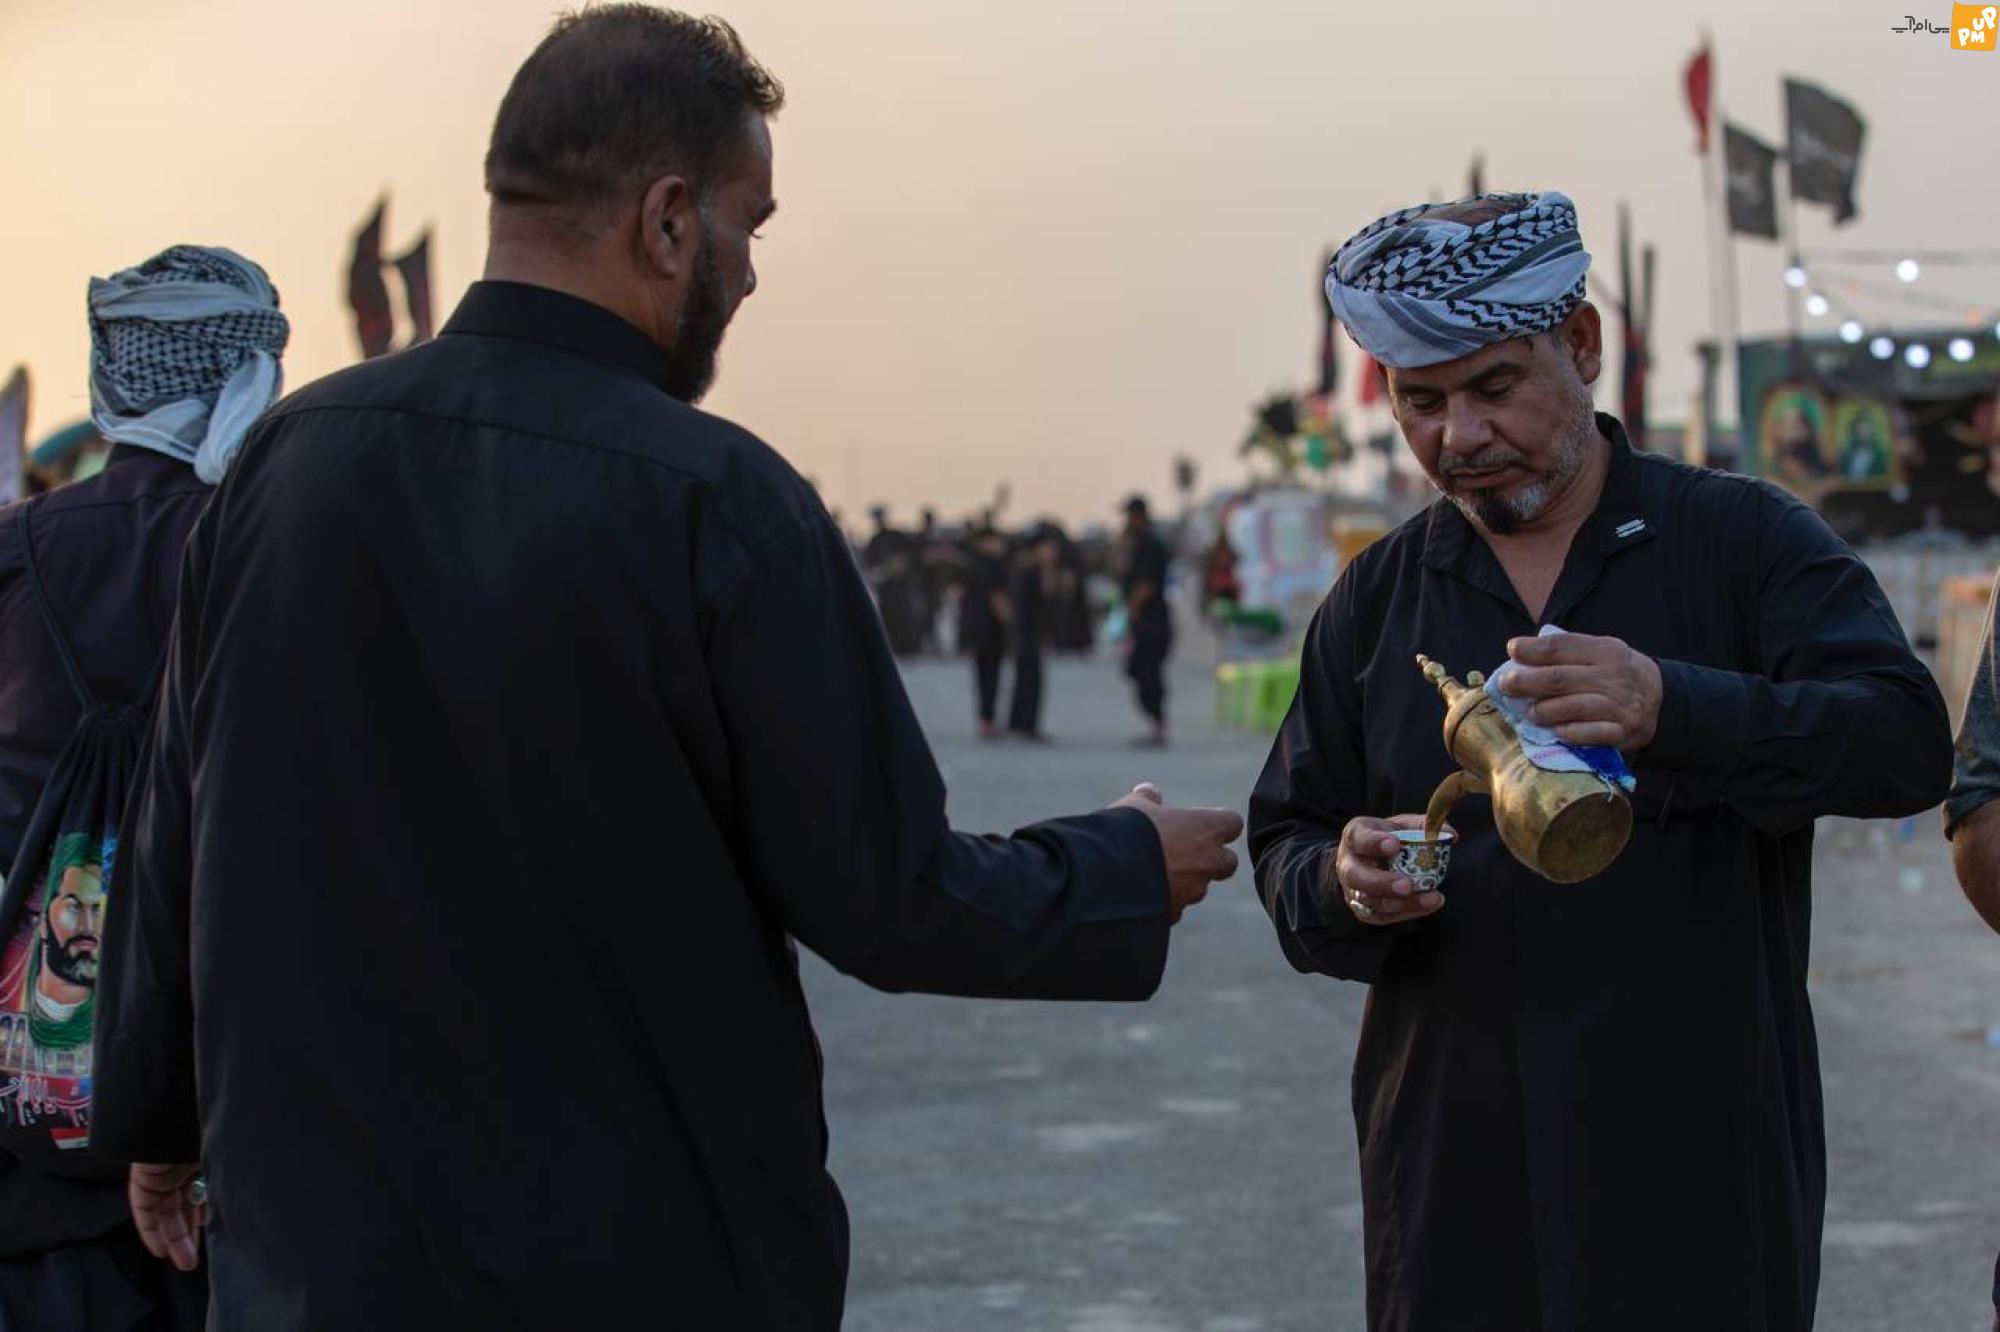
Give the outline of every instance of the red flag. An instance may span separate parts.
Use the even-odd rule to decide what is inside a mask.
[[[426,230],[416,243],[404,254],[393,261],[403,281],[412,328],[409,346],[428,340],[433,336],[433,319],[431,297],[429,256],[430,231]]]
[[[1640,330],[1627,320],[1624,330],[1622,373],[1622,416],[1628,435],[1636,447],[1644,449],[1647,431],[1646,412],[1646,387],[1648,356]]]
[[[348,298],[355,317],[357,335],[365,359],[389,352],[393,333],[393,319],[387,287],[382,274],[381,240],[387,201],[385,196],[356,236],[348,278]]]
[[[1709,112],[1712,88],[1713,66],[1710,49],[1705,39],[1703,45],[1689,61],[1684,74],[1685,90],[1691,112],[1697,123],[1697,151],[1705,155],[1709,150]]]
[[[1361,406],[1368,406],[1381,399],[1384,380],[1384,373],[1379,364],[1371,357],[1364,354],[1364,362],[1358,383],[1358,401]]]

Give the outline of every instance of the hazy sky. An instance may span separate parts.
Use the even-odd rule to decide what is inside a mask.
[[[1630,199],[1640,234],[1660,245],[1654,417],[1678,420],[1696,384],[1691,346],[1711,318],[1700,177],[1679,77],[1705,23],[1714,32],[1721,99],[1747,129],[1782,139],[1781,74],[1808,76],[1855,102],[1870,120],[1856,223],[1835,232],[1822,208],[1803,213],[1805,246],[1945,248],[2000,245],[2000,55],[1949,52],[1944,38],[1892,34],[1913,4],[1943,26],[1949,3],[1774,0],[1725,4],[1589,2],[1372,4],[1245,0],[713,0],[789,89],[775,132],[779,213],[757,251],[762,286],[734,324],[710,408],[749,425],[786,454],[855,519],[868,499],[962,512],[1011,479],[1017,515],[1101,516],[1133,486],[1165,493],[1175,452],[1200,459],[1205,484],[1242,475],[1235,453],[1252,402],[1311,373],[1320,253],[1390,206],[1462,192],[1469,155],[1483,149],[1490,188],[1562,188],[1576,199],[1600,273],[1615,278],[1615,204]],[[229,244],[270,269],[294,326],[287,378],[296,386],[355,357],[343,296],[349,239],[379,191],[391,190],[390,250],[433,224],[437,305],[446,312],[481,267],[485,210],[478,165],[504,84],[555,13],[544,0],[0,0],[0,367],[25,359],[35,376],[34,435],[86,413],[84,282],[179,241]],[[1738,244],[1745,324],[1769,330],[1784,318],[1776,246]],[[1918,289],[1965,303],[2000,307],[2000,269],[1928,270]],[[1924,312],[1868,299],[1863,313],[1925,322]]]

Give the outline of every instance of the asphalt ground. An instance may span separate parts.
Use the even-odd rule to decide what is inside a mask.
[[[1179,926],[1160,995],[1142,1006],[981,1002],[876,993],[808,957],[807,988],[826,1055],[832,1165],[853,1215],[853,1248],[847,1326],[857,1332],[1336,1332],[1362,1328],[1360,1214],[1348,1077],[1365,990],[1290,970],[1255,895],[1246,867]],[[1828,1110],[1830,1196],[1817,1327],[1826,1332],[1989,1332],[1994,1257],[2000,1234],[2000,1048],[2000,947],[1958,895],[1935,815],[1904,824],[1826,820],[1817,846],[1813,979]],[[1211,726],[1204,674],[1185,665],[1171,679],[1175,745],[1162,753],[1131,748],[1140,720],[1115,662],[1099,659],[1050,662],[1046,746],[979,744],[972,729],[970,665],[954,661],[914,662],[905,676],[948,782],[954,826],[992,832],[1110,802],[1141,778],[1159,783],[1170,801],[1243,807],[1269,738]]]

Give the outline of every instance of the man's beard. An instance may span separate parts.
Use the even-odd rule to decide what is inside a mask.
[[[1572,392],[1563,432],[1555,442],[1546,471],[1505,494],[1496,488],[1477,489],[1468,493],[1453,487],[1446,490],[1447,497],[1465,513],[1494,535],[1510,535],[1541,516],[1549,507],[1566,495],[1586,467],[1590,450],[1598,435],[1593,407],[1587,393]],[[1440,474],[1448,483],[1457,473],[1487,471],[1508,464],[1524,464],[1524,456],[1507,446],[1497,446],[1465,460],[1440,462]]]
[[[675,343],[667,353],[666,389],[672,396],[691,404],[699,402],[713,383],[717,368],[718,354],[731,315],[725,306],[721,274],[714,258],[714,251],[704,227],[701,249],[696,260],[692,284]]]
[[[65,944],[59,944],[54,935],[45,933],[43,957],[49,971],[65,982],[86,987],[94,987],[98,969],[98,958],[95,950],[84,952],[79,950],[79,945],[86,942],[95,944],[99,941],[95,935],[75,935]]]

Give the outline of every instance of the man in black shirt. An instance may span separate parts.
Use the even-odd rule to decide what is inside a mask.
[[[500,107],[486,169],[494,206],[488,268],[436,340],[319,381],[268,414],[190,544],[153,753],[118,860],[100,1020],[99,1133],[138,1160],[203,1163],[142,1219],[159,1249],[189,1260],[204,1193],[217,1330],[540,1328],[833,1329],[840,1321],[847,1256],[846,1214],[826,1167],[819,1059],[797,974],[794,940],[876,987],[970,995],[1138,1000],[1158,984],[1171,920],[1233,866],[1234,814],[1164,808],[1145,790],[1109,809],[982,838],[949,829],[943,787],[849,549],[810,486],[757,438],[688,404],[708,385],[728,318],[756,286],[750,240],[772,211],[770,116],[782,95],[725,24],[637,6],[603,6],[563,20],[521,68]]]
[[[1341,248],[1329,283],[1337,313],[1383,366],[1398,427],[1441,498],[1351,561],[1307,631],[1299,690],[1250,802],[1257,884],[1291,966],[1371,986],[1353,1072],[1371,1332],[1686,1332],[1803,1332],[1812,1325],[1825,1197],[1824,1130],[1807,975],[1814,818],[1908,815],[1941,799],[1951,771],[1944,707],[1867,568],[1812,511],[1763,482],[1690,468],[1632,449],[1619,422],[1591,411],[1603,350],[1573,205],[1554,194],[1490,197],[1389,215]],[[1457,842],[1440,892],[1395,871],[1396,830],[1421,826],[1431,793],[1455,766],[1442,741],[1443,702],[1413,660],[1421,652],[1461,675],[1519,663],[1497,692],[1568,744],[1623,750],[1636,773],[1630,843],[1607,869],[1582,884],[1539,879],[1506,850],[1485,798],[1453,811]]]
[[[1170,560],[1166,547],[1153,528],[1145,498],[1135,495],[1126,502],[1126,527],[1121,541],[1122,579],[1129,633],[1127,672],[1134,682],[1139,704],[1150,725],[1141,743],[1156,747],[1166,744],[1164,667],[1172,644],[1172,620],[1164,592]]]
[[[1014,674],[1007,733],[1015,738],[1037,743],[1045,739],[1041,729],[1045,653],[1049,631],[1050,605],[1057,572],[1059,548],[1055,531],[1045,523],[1031,530],[1015,557],[1009,581],[1008,602],[1012,618],[1011,631]]]
[[[1008,545],[1006,536],[986,522],[974,530],[969,548],[966,576],[959,605],[959,639],[962,649],[971,655],[973,663],[977,729],[981,740],[997,739],[996,709],[1012,611],[1008,601]]]
[[[28,994],[0,996],[9,1010],[23,997],[31,1007],[22,1028],[47,1019],[51,1000],[87,1033],[92,968],[64,962],[91,957],[106,912],[117,914],[85,857],[61,846],[46,869],[17,863],[36,803],[87,707],[66,672],[65,645],[98,706],[143,703],[168,637],[183,547],[251,421],[277,393],[277,363],[289,330],[267,278],[256,265],[227,251],[181,245],[90,286],[93,427],[112,444],[101,472],[0,511],[0,877],[58,874],[75,888],[43,920],[49,950]],[[0,1329],[129,1332],[135,1328],[196,1330],[204,1324],[206,1277],[178,1273],[146,1253],[133,1229],[125,1172],[112,1160],[90,1173],[56,1175],[0,1150]],[[36,1066],[25,1039],[0,1048],[0,1077],[17,1091]]]

